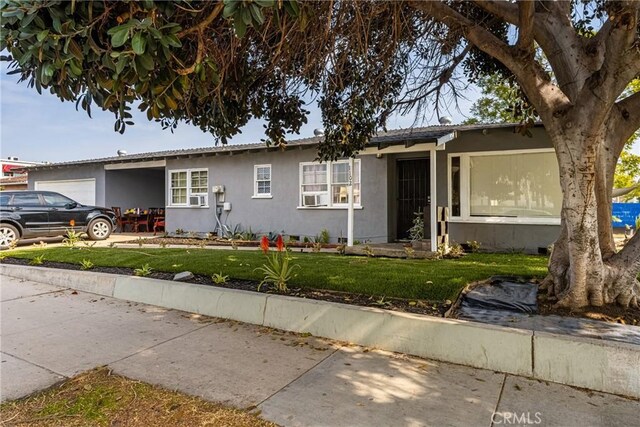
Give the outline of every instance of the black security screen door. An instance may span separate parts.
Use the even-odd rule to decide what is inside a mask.
[[[430,200],[429,196],[430,188],[429,159],[397,160],[398,184],[398,200],[397,233],[398,239],[408,239],[409,235],[408,230],[413,226],[414,212],[424,212]],[[428,230],[425,230],[425,234],[428,234]]]

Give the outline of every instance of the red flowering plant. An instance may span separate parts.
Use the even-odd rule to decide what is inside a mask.
[[[285,246],[282,236],[278,235],[276,241],[276,251],[269,257],[270,242],[267,236],[263,236],[260,243],[260,247],[267,258],[267,263],[256,269],[264,274],[264,278],[258,287],[258,292],[265,283],[273,285],[276,291],[284,293],[288,291],[287,283],[294,277],[293,270],[301,267],[296,264],[294,265],[290,264],[291,258]]]

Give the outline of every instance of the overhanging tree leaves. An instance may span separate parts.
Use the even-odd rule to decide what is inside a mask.
[[[283,144],[285,132],[297,132],[306,119],[303,98],[317,95],[326,130],[319,154],[322,159],[349,156],[361,149],[393,110],[423,112],[462,90],[467,82],[495,72],[515,81],[539,115],[556,149],[563,193],[562,232],[554,247],[546,284],[560,306],[577,307],[606,304],[637,305],[640,294],[640,232],[617,253],[611,230],[611,193],[614,169],[626,141],[640,127],[640,94],[623,95],[625,87],[640,74],[638,1],[521,1],[517,2],[475,1],[320,1],[270,0],[210,2],[190,1],[154,2],[70,2],[46,1],[6,1],[0,4],[2,48],[10,51],[10,68],[37,90],[47,89],[62,99],[75,101],[88,112],[93,103],[116,114],[116,130],[123,132],[131,122],[130,105],[136,101],[149,118],[171,128],[181,121],[193,124],[224,142],[253,117],[266,119],[266,136],[271,143]],[[544,56],[536,55],[536,44]]]

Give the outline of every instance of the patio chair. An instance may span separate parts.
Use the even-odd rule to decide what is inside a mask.
[[[135,232],[139,232],[140,230],[140,226],[144,226],[146,228],[146,232],[152,231],[151,230],[151,225],[153,221],[153,215],[149,209],[148,213],[141,216],[139,220],[138,220],[135,228]]]
[[[164,216],[158,216],[154,218],[153,231],[155,236],[157,232],[160,227],[164,232],[165,228],[165,220]]]
[[[122,216],[122,211],[120,207],[111,207],[111,208],[114,212],[116,216],[116,225],[120,232],[125,232],[126,230],[125,229],[126,225],[131,225],[133,229],[134,223],[134,221],[125,217]]]

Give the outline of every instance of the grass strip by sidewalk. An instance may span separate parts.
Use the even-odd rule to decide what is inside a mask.
[[[213,403],[197,398],[112,374],[108,368],[98,368],[70,379],[57,386],[24,399],[3,403],[0,407],[2,426],[48,427],[55,426],[141,426],[197,426],[266,427],[275,425],[247,412]]]
[[[527,277],[544,277],[547,270],[547,257],[519,254],[469,254],[459,259],[424,260],[417,259],[368,258],[322,253],[308,253],[292,252],[292,263],[300,265],[290,286],[335,290],[368,295],[437,301],[454,300],[467,283],[497,275],[513,275]],[[42,255],[44,260],[78,264],[83,260],[88,259],[97,266],[139,268],[147,263],[156,271],[171,272],[190,271],[195,274],[210,275],[220,273],[234,279],[261,281],[262,277],[256,269],[265,263],[266,257],[259,251],[247,251],[167,248],[163,249],[142,248],[138,249],[81,247],[77,248],[52,248],[5,251],[6,256],[32,259]]]

